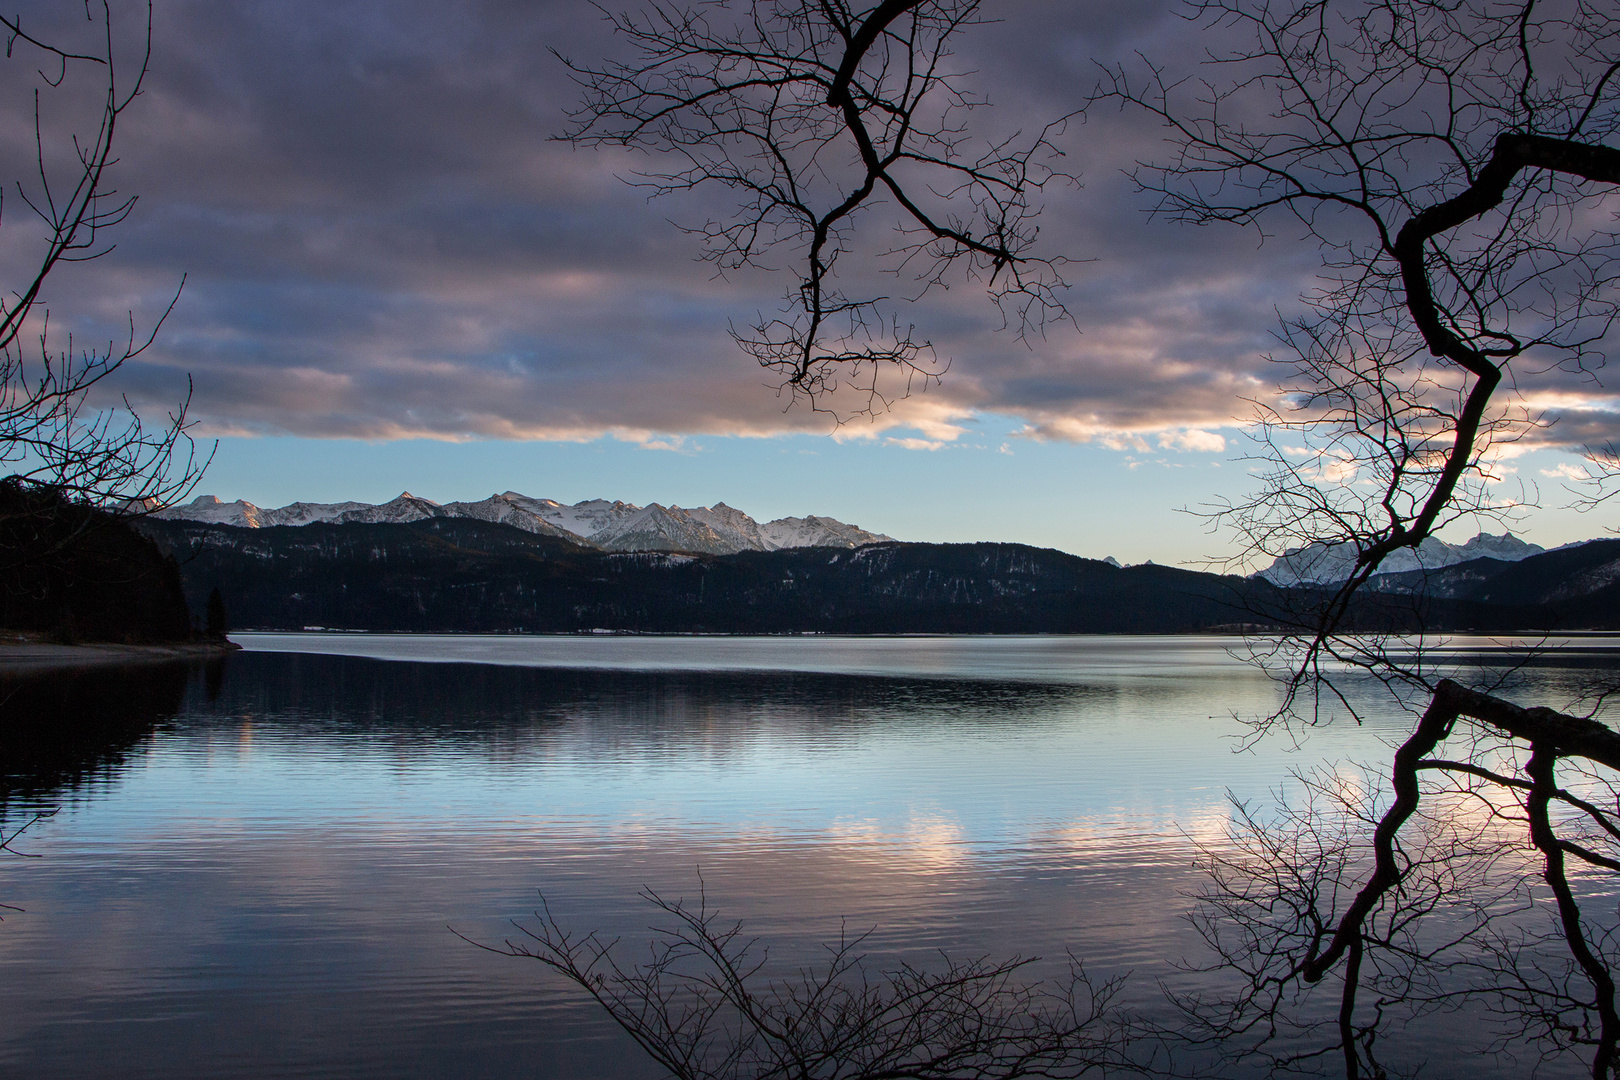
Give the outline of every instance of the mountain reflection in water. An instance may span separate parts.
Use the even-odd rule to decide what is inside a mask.
[[[1274,688],[1210,639],[889,640],[862,654],[860,643],[717,642],[705,671],[702,645],[648,643],[655,670],[636,669],[634,648],[615,643],[603,667],[524,666],[520,650],[555,646],[513,639],[490,647],[500,664],[438,663],[282,652],[240,653],[221,670],[96,671],[30,683],[18,701],[33,727],[6,720],[8,822],[42,805],[64,809],[28,834],[35,860],[0,859],[0,901],[24,907],[0,927],[0,1071],[9,1076],[646,1077],[658,1072],[571,989],[535,964],[479,952],[446,929],[497,945],[545,899],[563,924],[623,938],[632,957],[643,952],[650,916],[638,891],[706,898],[770,945],[773,961],[802,963],[845,929],[874,928],[874,958],[1040,954],[1056,969],[1070,948],[1102,976],[1134,969],[1141,1004],[1157,1000],[1153,980],[1194,945],[1183,923],[1195,840],[1218,840],[1228,820],[1227,793],[1262,798],[1294,768],[1353,755],[1376,760],[1407,718],[1328,728],[1297,754],[1279,740],[1236,754],[1230,713],[1263,712]],[[14,733],[75,730],[75,716],[105,733],[48,753]],[[421,639],[309,640],[311,647],[387,652],[435,648]],[[435,659],[474,653],[477,644],[453,639]],[[859,675],[813,670],[845,663]]]

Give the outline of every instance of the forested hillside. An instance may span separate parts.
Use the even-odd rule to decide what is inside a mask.
[[[176,565],[149,538],[138,533],[124,520],[88,506],[64,499],[48,488],[30,488],[14,483],[0,483],[0,629],[47,636],[64,644],[83,641],[140,643],[184,641],[194,634]]]
[[[717,556],[656,553],[605,553],[503,525],[458,519],[436,519],[406,524],[320,524],[251,530],[186,522],[148,522],[144,527],[178,557],[193,603],[218,586],[235,627],[450,631],[800,632],[875,633],[934,632],[1174,632],[1230,623],[1246,617],[1236,604],[1243,580],[1150,565],[1123,569],[1059,552],[1009,544],[939,545],[887,543],[854,550],[807,548]]]
[[[218,587],[235,628],[466,632],[572,632],[587,631],[761,633],[1169,633],[1262,626],[1310,606],[1319,596],[1308,589],[1283,590],[1264,581],[1145,564],[1122,568],[1052,550],[1009,544],[877,544],[857,549],[806,548],[721,555],[605,552],[501,524],[458,518],[438,518],[402,524],[326,523],[251,529],[183,521],[147,521],[141,527],[177,558],[194,611]],[[1482,560],[1446,569],[1447,581],[1465,581],[1487,562],[1498,592],[1477,596],[1465,589],[1427,593],[1405,579],[1364,602],[1355,618],[1368,629],[1606,629],[1617,621],[1603,595],[1550,598],[1555,590],[1527,591],[1510,583],[1589,571],[1603,549],[1578,557],[1555,551],[1514,564]]]

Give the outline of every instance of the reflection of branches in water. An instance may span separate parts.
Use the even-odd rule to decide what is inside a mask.
[[[1277,822],[1263,823],[1240,806],[1234,852],[1205,852],[1211,880],[1193,922],[1218,959],[1207,970],[1228,976],[1236,989],[1178,997],[1191,1027],[1184,1037],[1238,1059],[1260,1058],[1273,1070],[1298,1069],[1337,1054],[1347,1077],[1387,1075],[1379,1041],[1395,1024],[1434,1010],[1480,1005],[1495,1022],[1494,1051],[1528,1043],[1548,1061],[1573,1052],[1588,1055],[1592,1077],[1614,1076],[1620,1037],[1613,972],[1616,927],[1581,908],[1582,876],[1620,871],[1620,735],[1594,720],[1517,706],[1443,679],[1414,731],[1395,753],[1392,798],[1380,807],[1370,792],[1370,776],[1309,778],[1305,805],[1285,808]],[[1337,1037],[1313,1045],[1308,1036],[1324,1022]],[[1464,744],[1460,759],[1437,753],[1447,740]]]
[[[1202,864],[1210,878],[1190,921],[1212,951],[1213,960],[1194,969],[1217,987],[1175,998],[1184,1025],[1168,1035],[1173,1041],[1214,1048],[1225,1061],[1284,1072],[1356,1062],[1377,1076],[1389,1063],[1380,1057],[1380,1038],[1427,1012],[1460,1006],[1468,998],[1474,957],[1493,926],[1527,910],[1529,903],[1511,850],[1491,814],[1460,813],[1462,799],[1434,800],[1410,824],[1403,851],[1409,860],[1402,886],[1367,915],[1337,980],[1302,981],[1300,968],[1318,953],[1373,861],[1368,835],[1377,823],[1376,780],[1370,769],[1303,776],[1304,801],[1284,804],[1268,821],[1240,803],[1228,847],[1204,846]]]
[[[41,821],[54,816],[57,812],[56,808],[34,812],[24,823],[14,827],[7,827],[0,819],[0,854],[29,858],[39,857],[19,850],[13,844],[26,830]],[[0,903],[0,909],[19,912],[24,910],[14,905]]]
[[[780,977],[766,974],[767,952],[742,936],[741,925],[723,923],[702,899],[695,908],[648,891],[643,896],[669,919],[643,964],[625,967],[613,956],[614,941],[572,935],[545,909],[533,926],[518,924],[528,939],[493,951],[538,960],[588,992],[649,1055],[680,1080],[727,1078],[841,1080],[1049,1077],[1077,1077],[1121,1063],[1112,1006],[1118,981],[1093,984],[1073,959],[1066,981],[1026,984],[1019,977],[1032,960],[956,960],[943,956],[933,970],[904,963],[884,972],[872,972],[859,951],[868,935],[846,935],[827,949],[825,960]]]
[[[33,858],[38,856],[20,851],[14,847],[14,843],[25,831],[42,820],[52,817],[57,813],[57,809],[35,811],[25,822],[7,831],[6,827],[0,826],[0,850],[13,856]]]

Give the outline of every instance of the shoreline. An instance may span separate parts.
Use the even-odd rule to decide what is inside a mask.
[[[1240,629],[1237,624],[1222,624],[1214,626],[1170,631],[889,631],[867,632],[811,630],[768,631],[649,631],[610,629],[564,630],[372,630],[322,627],[296,629],[240,628],[230,633],[249,637],[392,638],[446,637],[451,638],[558,638],[581,639],[624,638],[824,638],[887,639],[897,638],[1032,637],[1052,638],[1205,637],[1240,639],[1285,636],[1279,628],[1260,625]],[[1562,630],[1532,629],[1481,631],[1472,629],[1430,630],[1427,636],[1436,639],[1471,638],[1536,639],[1546,638],[1613,638],[1620,642],[1620,630],[1575,628]],[[1377,636],[1376,631],[1359,634],[1345,633],[1346,637]],[[1419,637],[1419,632],[1395,637]]]
[[[214,659],[240,651],[242,646],[228,640],[224,643],[210,642],[188,642],[144,645],[113,643],[95,643],[71,645],[29,641],[0,641],[0,675],[23,674],[56,669],[144,665]]]

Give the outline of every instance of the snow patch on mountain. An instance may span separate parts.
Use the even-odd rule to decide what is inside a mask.
[[[1462,545],[1449,544],[1434,537],[1427,538],[1415,549],[1403,548],[1386,557],[1380,567],[1379,574],[1404,572],[1423,569],[1433,570],[1485,557],[1510,562],[1522,560],[1545,550],[1541,546],[1525,542],[1509,533],[1494,535],[1482,532]],[[1347,579],[1354,567],[1358,552],[1353,545],[1316,543],[1290,550],[1253,575],[1281,586],[1304,584],[1331,584]]]
[[[578,541],[579,536],[553,523],[546,515],[549,500],[537,500],[510,491],[476,502],[456,502],[445,504],[442,508],[447,516],[471,518],[488,522],[512,525],[531,533]]]
[[[695,521],[710,528],[732,551],[751,550],[770,550],[771,546],[765,538],[760,524],[749,515],[722,502],[710,507],[687,508],[684,512]]]
[[[1546,602],[1555,602],[1589,595],[1608,587],[1620,580],[1620,558],[1579,573],[1546,596]]]
[[[261,508],[242,499],[227,503],[212,495],[203,495],[198,497],[188,504],[155,512],[152,516],[163,519],[188,520],[211,524],[219,524],[253,528],[261,527],[265,524]]]
[[[440,504],[405,492],[388,503],[375,506],[365,506],[344,512],[335,519],[338,523],[388,524],[413,522],[430,518],[451,516]]]
[[[154,517],[177,520],[187,520],[252,528],[260,528],[281,525],[301,525],[317,522],[337,520],[347,513],[375,509],[368,504],[352,502],[325,504],[297,502],[278,509],[266,510],[242,499],[227,503],[212,495],[198,496],[189,504],[155,512]]]
[[[347,513],[368,509],[368,504],[350,501],[336,504],[321,504],[296,502],[275,510],[259,511],[264,520],[264,525],[298,525],[337,520]]]
[[[590,536],[591,541],[610,550],[637,551],[651,550],[668,551],[694,551],[720,554],[729,553],[738,549],[725,543],[713,529],[678,508],[666,508],[659,504],[653,503],[623,517]]]
[[[823,546],[852,548],[872,543],[893,541],[892,537],[872,533],[836,520],[812,515],[804,518],[788,517],[769,522],[760,527],[762,537],[769,546],[767,550],[797,547]]]
[[[586,500],[569,507],[550,499],[536,501],[541,507],[540,513],[547,521],[575,535],[589,539],[598,533],[613,527],[642,509],[634,504],[600,499]]]

